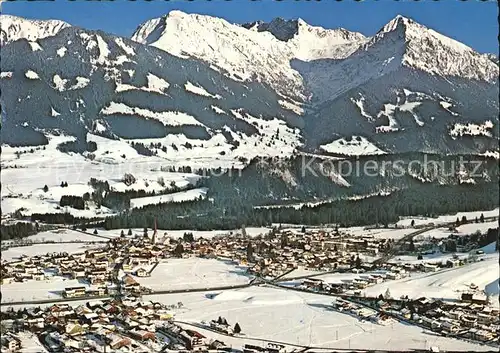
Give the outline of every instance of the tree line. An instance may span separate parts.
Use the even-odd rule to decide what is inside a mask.
[[[196,229],[200,230],[237,229],[243,225],[252,226],[268,226],[274,223],[307,224],[313,225],[336,224],[343,226],[356,226],[373,224],[386,225],[396,222],[403,216],[421,216],[432,217],[442,214],[491,209],[498,205],[498,191],[495,185],[490,184],[441,186],[429,184],[422,184],[417,187],[396,191],[387,196],[375,196],[357,200],[342,199],[315,206],[304,206],[298,210],[292,207],[268,208],[256,208],[243,198],[226,199],[200,200],[146,206],[142,208],[131,210],[105,220],[104,225],[108,229],[143,227],[154,223],[155,217],[159,228],[168,229]]]

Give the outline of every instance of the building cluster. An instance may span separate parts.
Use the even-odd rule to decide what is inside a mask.
[[[49,351],[70,352],[159,352],[166,349],[170,349],[179,351],[186,350],[220,350],[227,346],[222,342],[210,339],[196,331],[182,328],[172,321],[174,314],[167,306],[154,302],[142,302],[134,298],[124,298],[120,300],[107,300],[88,302],[84,305],[72,306],[65,304],[56,304],[44,309],[32,308],[16,311],[12,310],[2,313],[2,321],[9,333],[2,335],[2,345],[13,352],[22,348],[22,341],[16,336],[16,332],[28,331],[37,335],[40,341]]]
[[[383,325],[387,325],[394,322],[392,318],[386,314],[381,313],[373,309],[368,308],[364,306],[339,298],[337,298],[332,304],[333,309],[340,312],[353,316],[363,321],[369,321],[378,324]]]
[[[273,231],[267,236],[263,238],[252,240],[251,251],[247,250],[246,259],[256,263],[252,270],[256,273],[276,277],[292,269],[301,269],[319,271],[345,270],[361,266],[363,259],[375,257],[378,253],[388,248],[390,241],[386,239],[377,239],[372,236],[362,236],[350,235],[337,231],[326,231],[317,229],[301,232],[290,230],[278,230]]]
[[[123,236],[112,239],[102,247],[95,249],[90,249],[80,253],[55,253],[30,257],[24,256],[12,262],[1,262],[0,273],[2,284],[32,280],[41,281],[48,279],[52,276],[60,276],[85,282],[89,286],[67,287],[63,294],[68,297],[113,295],[118,290],[137,292],[145,291],[133,278],[149,276],[159,262],[172,257],[188,257],[192,256],[222,258],[230,259],[241,264],[252,264],[251,272],[265,276],[277,276],[293,269],[302,268],[312,270],[339,270],[359,267],[361,262],[360,255],[375,255],[387,246],[387,241],[366,237],[345,236],[340,233],[317,231],[301,232],[274,230],[270,234],[250,239],[239,234],[221,236],[210,239],[176,239],[168,236],[158,237],[155,231],[151,237],[144,234],[132,236]]]
[[[400,299],[376,299],[376,303],[372,303],[372,306],[380,310],[380,312],[408,321],[436,332],[442,335],[479,341],[482,343],[488,343],[497,344],[500,334],[500,323],[499,310],[488,305],[484,299],[472,299],[473,295],[463,294],[462,299],[456,303],[444,302],[440,300],[435,300],[427,298],[421,298],[416,300]],[[371,299],[363,299],[368,302]]]
[[[350,272],[355,272],[351,276],[336,280],[332,279],[308,278],[302,280],[298,287],[299,288],[311,291],[332,293],[333,294],[340,294],[344,293],[354,295],[361,295],[362,290],[373,285],[379,284],[385,281],[396,280],[406,278],[410,273],[400,266],[393,265],[386,269],[374,270],[370,272],[361,272],[364,270],[354,269]]]

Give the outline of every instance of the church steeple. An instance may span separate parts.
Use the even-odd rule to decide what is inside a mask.
[[[154,226],[154,230],[152,238],[152,244],[154,245],[156,244],[157,228],[157,222],[155,217]]]

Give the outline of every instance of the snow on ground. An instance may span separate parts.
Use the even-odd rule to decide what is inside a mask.
[[[219,107],[212,105],[211,104],[211,108],[218,114],[227,114],[224,110]]]
[[[35,245],[10,248],[6,250],[2,250],[2,260],[8,261],[12,261],[17,258],[23,255],[29,256],[44,255],[48,253],[61,253],[59,252],[76,253],[83,252],[88,249],[99,248],[99,245],[94,244],[72,243],[62,243],[53,243],[49,244],[37,244]]]
[[[97,242],[102,242],[107,240],[95,236],[70,229],[56,229],[58,230],[53,230],[41,232],[35,235],[30,236],[22,239],[24,240],[43,243],[48,241],[53,242],[68,242],[72,241]],[[12,241],[2,241],[2,244],[7,243]],[[92,228],[89,232],[93,232]]]
[[[403,228],[396,229],[392,228],[374,228],[372,229],[364,227],[352,227],[348,228],[341,228],[338,230],[346,232],[351,235],[358,236],[372,236],[378,239],[395,239],[395,240],[403,238],[406,235],[416,230],[413,229]]]
[[[99,50],[99,57],[97,61],[101,65],[105,64],[110,53],[107,43],[103,40],[101,36],[97,35],[96,34],[96,38]]]
[[[131,199],[130,204],[131,208],[140,208],[149,205],[177,202],[197,200],[195,199],[201,198],[205,198],[208,190],[207,188],[198,188],[196,189],[188,190],[170,194],[137,198]]]
[[[448,112],[454,116],[458,116],[458,114],[448,109],[452,107],[452,104],[448,102],[444,101],[440,101],[439,103],[443,108],[444,109],[448,111]]]
[[[39,79],[39,77],[37,73],[31,70],[27,70],[29,71],[26,71],[25,76],[27,78],[33,80]]]
[[[454,138],[458,136],[470,135],[471,136],[483,136],[492,137],[491,129],[495,126],[489,119],[482,124],[478,124],[470,123],[466,124],[458,123],[454,124],[454,125],[449,132],[450,136]]]
[[[49,144],[30,153],[31,147],[16,147],[2,146],[2,171],[1,175],[2,189],[2,214],[6,215],[12,213],[21,208],[25,208],[24,214],[51,212],[61,213],[66,212],[64,208],[57,208],[62,195],[71,195],[82,196],[86,192],[92,192],[88,183],[91,177],[109,182],[111,188],[117,191],[136,190],[144,190],[148,192],[164,190],[171,187],[171,183],[175,183],[176,187],[183,188],[190,184],[194,185],[201,176],[185,173],[177,173],[162,171],[161,167],[168,165],[164,159],[152,157],[148,158],[138,155],[136,151],[123,141],[116,141],[89,134],[88,139],[97,143],[96,159],[102,162],[92,161],[80,155],[71,153],[63,153],[57,150],[57,146],[62,143],[74,140],[72,136],[48,136]],[[76,216],[89,217],[98,214],[104,215],[112,213],[107,209],[103,207],[98,211],[91,202],[88,210],[78,210],[67,207],[67,211]],[[131,173],[138,181],[127,187],[122,181],[125,173]],[[60,187],[62,181],[67,181],[68,187],[64,188]],[[42,189],[45,184],[50,190],[45,194]],[[163,179],[164,187],[157,181]],[[126,152],[127,158],[121,158]]]
[[[160,263],[153,271],[150,277],[137,277],[136,280],[142,285],[155,290],[197,289],[219,286],[226,286],[244,284],[248,283],[251,278],[246,273],[247,268],[235,265],[229,261],[221,261],[213,259],[204,259],[195,257],[186,259],[170,259],[165,262]]]
[[[112,162],[118,160],[124,156],[129,159],[134,158],[140,158],[140,156],[136,150],[131,146],[127,144],[121,140],[113,140],[93,134],[87,133],[87,141],[95,142],[97,146],[97,150],[93,152],[94,156],[95,156],[94,160],[100,162]]]
[[[201,123],[194,117],[182,112],[169,111],[165,112],[154,112],[147,109],[140,108],[134,107],[130,107],[123,103],[110,102],[109,106],[102,109],[100,113],[105,115],[122,114],[127,115],[140,116],[157,120],[161,122],[166,125],[173,126],[188,125],[192,125],[205,126]]]
[[[282,279],[286,280],[287,279],[296,277],[309,276],[317,275],[324,272],[320,271],[316,271],[308,270],[304,268],[300,268],[294,270],[288,274],[282,277]]]
[[[397,131],[399,130],[397,122],[393,116],[394,113],[397,107],[396,105],[390,104],[384,104],[384,110],[380,111],[377,115],[377,118],[381,118],[383,116],[387,117],[389,121],[389,125],[387,126],[378,126],[376,129],[377,132],[388,132]]]
[[[22,353],[42,353],[49,352],[40,342],[37,336],[29,332],[20,332],[16,337],[20,338],[22,347],[19,352]]]
[[[304,345],[351,349],[386,349],[389,345],[392,350],[424,349],[433,346],[438,346],[443,350],[487,350],[491,348],[449,338],[424,333],[421,328],[396,322],[386,326],[370,323],[363,323],[351,316],[336,312],[330,309],[333,298],[330,297],[263,287],[253,287],[236,290],[231,290],[220,293],[189,293],[178,295],[157,295],[145,296],[144,299],[157,301],[170,304],[181,301],[185,308],[176,314],[175,319],[188,322],[199,323],[203,320],[207,322],[222,316],[233,326],[237,321],[246,337],[275,340]],[[208,331],[207,336],[217,338],[237,348],[247,342],[243,340],[224,336],[219,338],[217,334]]]
[[[353,98],[351,98],[351,100],[359,109],[362,116],[367,118],[369,121],[373,121],[375,119],[365,111],[364,106],[365,99],[362,95],[359,100],[357,100]]]
[[[241,234],[241,229],[229,230],[221,230],[203,231],[184,229],[186,230],[173,230],[157,229],[159,237],[166,236],[176,238],[182,238],[185,233],[192,233],[195,239],[202,238],[206,239],[210,239],[217,236],[224,236],[232,234]],[[247,236],[254,237],[259,235],[263,235],[267,234],[270,230],[270,228],[258,227],[249,227],[245,229]],[[98,229],[99,234],[98,235],[103,237],[112,238],[120,236],[121,232],[121,229],[107,230],[102,229]],[[134,236],[135,234],[142,235],[143,233],[143,228],[131,229]],[[124,233],[127,235],[129,229],[123,229]],[[154,225],[152,224],[148,226],[151,229]]]
[[[56,52],[59,57],[63,57],[67,51],[67,48],[66,47],[63,47],[59,48]]]
[[[353,136],[349,141],[344,138],[338,139],[328,144],[320,146],[324,151],[332,153],[336,153],[348,155],[370,155],[387,154],[385,152],[369,141],[365,137],[359,136]]]
[[[444,223],[448,223],[455,222],[457,218],[461,220],[465,216],[467,220],[471,220],[476,218],[480,219],[481,213],[485,217],[499,217],[500,208],[496,208],[492,210],[477,211],[465,212],[460,212],[455,214],[449,215],[442,215],[435,218],[423,217],[405,217],[400,220],[397,224],[398,226],[407,227],[411,225],[412,220],[414,220],[416,226],[421,225],[428,225]]]
[[[135,55],[135,52],[133,48],[129,46],[124,43],[122,38],[115,38],[115,43],[128,55]]]
[[[165,90],[169,88],[170,84],[165,80],[161,78],[150,73],[149,72],[147,76],[148,84],[148,88],[151,90],[155,90],[161,93]]]
[[[12,76],[13,72],[7,71],[4,71],[0,72],[0,79],[8,78],[12,78]]]
[[[170,184],[173,183],[180,188],[184,188],[191,184],[192,186],[201,178],[197,174],[182,173],[162,172],[156,179],[146,178],[139,179],[134,183],[130,185],[126,185],[121,179],[107,179],[111,189],[118,192],[123,192],[133,190],[144,190],[147,192],[153,192],[151,191],[159,192],[171,187]],[[158,182],[163,180],[164,186],[163,186]]]
[[[453,232],[449,231],[447,227],[435,229],[429,231],[421,234],[416,237],[415,236],[415,240],[434,237],[435,239],[446,238],[453,234],[460,236],[461,235],[469,235],[479,231],[484,234],[491,228],[498,228],[498,221],[492,221],[493,222],[463,224],[455,229],[459,232]]]
[[[81,89],[85,87],[90,83],[90,79],[83,77],[77,76],[76,79],[77,83],[69,88],[69,90],[74,90]]]
[[[4,303],[23,301],[40,300],[54,298],[60,298],[63,290],[67,287],[84,286],[88,287],[87,283],[76,280],[72,280],[57,276],[53,276],[41,281],[30,280],[26,282],[20,283],[18,282],[2,285],[2,295],[1,302]]]
[[[52,87],[60,92],[62,92],[66,90],[65,85],[66,85],[68,81],[67,79],[63,79],[58,75],[57,74],[53,76],[53,81],[54,87]]]
[[[62,114],[60,114],[60,113],[56,111],[52,106],[51,109],[51,115],[52,117],[56,117]]]
[[[214,95],[210,93],[204,88],[198,85],[195,85],[188,81],[187,82],[185,85],[185,89],[190,92],[199,95],[213,98],[218,99],[223,98],[219,95]]]
[[[367,272],[357,274],[355,273],[334,273],[317,276],[316,275],[315,279],[320,279],[327,283],[336,284],[340,284],[348,282],[351,282],[356,279],[361,280],[366,278],[373,274],[381,274],[389,271],[380,270],[379,271]]]
[[[150,73],[148,73],[147,77],[148,83],[148,87],[137,87],[129,84],[125,84],[118,82],[116,84],[116,92],[121,92],[133,90],[136,90],[166,95],[165,90],[169,88],[170,84],[165,80]]]
[[[368,295],[378,295],[384,293],[388,287],[392,296],[398,298],[403,295],[407,295],[411,298],[427,297],[449,299],[454,300],[459,299],[462,292],[469,290],[469,286],[473,284],[477,285],[480,291],[485,291],[494,296],[498,296],[499,291],[498,288],[499,275],[498,260],[498,253],[494,253],[482,257],[482,261],[466,265],[460,267],[441,270],[437,272],[420,274],[411,274],[411,277],[399,280],[383,283],[364,289],[364,292]],[[492,300],[493,304],[498,305],[498,298]]]
[[[299,115],[303,115],[304,114],[304,110],[300,105],[300,103],[296,102],[293,103],[287,100],[279,100],[278,103],[284,108],[294,112],[295,113]]]
[[[30,42],[28,42],[32,50],[32,51],[36,52],[34,51],[41,51],[43,50],[41,46],[36,42],[28,41]]]

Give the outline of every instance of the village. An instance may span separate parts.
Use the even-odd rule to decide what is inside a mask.
[[[452,303],[428,298],[411,299],[407,297],[393,298],[390,292],[374,294],[364,292],[369,287],[407,278],[414,274],[434,272],[481,261],[481,252],[473,250],[474,256],[461,257],[453,253],[444,261],[417,263],[376,262],[380,254],[397,248],[397,254],[418,253],[443,248],[443,240],[431,248],[428,242],[412,243],[408,251],[408,241],[398,242],[367,235],[351,235],[337,229],[288,229],[274,228],[266,234],[250,237],[245,234],[245,230],[207,239],[194,237],[192,233],[185,233],[180,239],[159,233],[155,228],[138,232],[122,230],[120,236],[111,239],[103,246],[76,253],[53,253],[28,257],[23,256],[10,262],[1,261],[1,285],[32,282],[45,282],[57,277],[75,281],[81,285],[64,287],[56,298],[44,302],[57,302],[43,309],[33,307],[16,311],[12,307],[2,313],[3,336],[2,345],[9,353],[21,349],[21,343],[15,332],[27,331],[37,336],[49,351],[81,352],[89,350],[103,352],[182,350],[232,350],[221,341],[209,338],[192,328],[188,329],[175,323],[175,310],[182,307],[182,302],[168,306],[152,301],[142,301],[150,294],[172,293],[176,290],[155,290],[142,283],[162,264],[177,259],[203,258],[229,261],[246,269],[247,282],[230,288],[253,286],[272,286],[289,290],[328,295],[335,299],[327,309],[353,316],[360,320],[385,325],[393,321],[407,322],[440,334],[492,345],[497,341],[500,330],[499,312],[473,287]],[[241,328],[227,324],[226,319],[198,323],[203,329],[228,335],[240,335]],[[249,346],[246,351],[280,352],[285,347]],[[329,274],[346,276],[340,280],[329,280],[318,278]],[[73,306],[65,301],[79,300],[86,303]],[[213,289],[224,289],[215,282]],[[2,303],[2,305],[18,305],[23,303]]]

